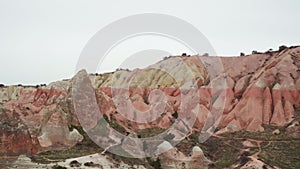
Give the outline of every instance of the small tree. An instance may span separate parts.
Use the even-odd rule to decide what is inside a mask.
[[[209,56],[209,54],[207,53],[205,53],[201,56]]]
[[[279,46],[279,52],[280,52],[288,48],[288,47],[284,45],[280,45],[282,46]]]

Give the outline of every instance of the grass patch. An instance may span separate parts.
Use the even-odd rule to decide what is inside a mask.
[[[215,162],[213,166],[210,167],[213,168],[219,169],[229,167],[237,162],[238,158],[241,154],[240,150],[242,147],[242,145],[239,140],[235,140],[230,138],[223,138],[211,137],[203,143],[198,143],[198,134],[193,134],[187,139],[182,140],[178,145],[176,145],[177,149],[182,152],[186,155],[190,154],[194,146],[199,146],[203,151],[205,156],[212,161]]]
[[[142,138],[152,137],[160,134],[164,132],[166,130],[159,128],[146,128],[148,129],[144,129],[135,131],[137,135],[141,137]]]
[[[197,139],[199,135],[195,134],[191,135],[188,140],[186,139],[182,141],[176,146],[178,150],[182,152],[186,155],[189,155],[193,147],[197,145],[202,149],[206,157],[215,163],[209,168],[221,169],[222,168],[229,168],[236,164],[244,165],[249,159],[248,156],[252,155],[260,151],[258,147],[250,147],[248,152],[244,152],[240,150],[247,148],[242,145],[242,142],[248,139],[257,140],[262,141],[260,145],[261,147],[261,152],[258,157],[267,164],[272,166],[276,166],[282,168],[291,168],[293,169],[300,168],[300,138],[291,137],[285,134],[285,127],[264,126],[266,131],[262,132],[252,132],[242,131],[231,133],[225,133],[217,137],[211,136],[205,143],[199,144]],[[275,129],[279,129],[281,131],[279,135],[271,134]]]
[[[155,169],[162,169],[161,163],[159,158],[155,159],[157,160],[150,159],[152,158],[147,158],[148,163],[149,161],[150,166],[151,166]]]
[[[103,115],[103,117],[105,120],[110,126],[111,127],[117,131],[123,134],[126,134],[126,130],[113,119],[112,119],[109,121],[107,116],[105,115]]]
[[[268,164],[271,164],[279,167],[282,168],[299,169],[300,167],[300,155],[299,157],[300,151],[300,142],[296,140],[288,140],[284,141],[277,141],[271,142],[263,147],[262,146],[262,151],[259,155],[259,159],[260,158]]]

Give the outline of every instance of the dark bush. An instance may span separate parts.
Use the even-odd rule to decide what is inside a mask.
[[[280,52],[288,48],[288,47],[284,45],[280,45],[282,46],[279,46],[279,52]]]
[[[70,166],[73,167],[80,167],[81,165],[81,163],[77,162],[79,161],[74,160],[70,162]]]
[[[67,168],[59,165],[56,165],[52,166],[52,169],[67,169]]]
[[[173,117],[177,119],[178,118],[178,114],[176,110],[172,115]]]
[[[162,169],[161,163],[159,158],[158,157],[156,161],[153,161],[149,158],[147,158],[148,161],[151,166],[155,169]]]
[[[92,162],[88,162],[84,163],[84,166],[91,167],[94,167],[101,168],[103,167],[99,164],[96,164]]]
[[[171,141],[175,138],[175,135],[171,133],[168,133],[167,135],[163,137],[163,139],[170,142]]]
[[[209,56],[209,54],[207,53],[205,53],[201,56]]]

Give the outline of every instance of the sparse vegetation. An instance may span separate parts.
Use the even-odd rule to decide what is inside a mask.
[[[147,158],[147,160],[151,166],[155,169],[162,169],[161,163],[159,158],[155,159],[157,160],[150,159],[152,158]]]
[[[164,132],[164,130],[160,128],[151,128],[146,129],[138,130],[135,132],[142,137],[140,138],[152,137],[159,134]]]
[[[91,167],[103,168],[100,164],[96,164],[92,162],[88,162],[84,163],[84,166]]]
[[[292,140],[272,141],[268,142],[264,142],[261,153],[259,154],[259,158],[263,159],[266,163],[281,167],[281,168],[298,169],[300,166],[300,155],[299,157],[300,151],[300,140],[294,140],[290,139]]]
[[[109,121],[107,116],[105,115],[103,115],[103,117],[105,120],[110,126],[111,127],[115,129],[116,130],[121,133],[126,134],[126,130],[113,119],[112,119]]]
[[[81,162],[80,164],[77,160],[74,160],[70,162],[70,166],[73,167],[80,167],[81,166]]]
[[[172,115],[176,120],[178,118],[178,114],[176,110]]]
[[[55,165],[51,168],[54,169],[67,169],[67,168],[59,165]]]
[[[280,52],[288,48],[288,47],[284,45],[280,45],[282,46],[279,46],[279,52]]]
[[[282,168],[300,168],[300,138],[291,137],[284,134],[285,127],[277,127],[266,125],[264,125],[265,131],[263,132],[252,132],[242,131],[231,133],[225,133],[217,137],[213,136],[209,138],[205,143],[199,144],[197,139],[198,137],[196,133],[192,135],[187,139],[183,140],[176,146],[178,150],[188,155],[194,146],[199,146],[203,151],[206,157],[213,161],[215,163],[210,167],[217,169],[226,168],[230,168],[233,164],[238,164],[242,165],[249,161],[249,156],[259,152],[259,147],[255,146],[249,148],[249,151],[240,151],[245,148],[242,143],[243,141],[248,140],[254,140],[261,141],[260,145],[261,151],[258,156],[261,160],[272,166],[276,166]],[[272,130],[279,129],[281,134],[277,135],[272,134]]]
[[[209,54],[207,53],[205,53],[201,56],[209,56]]]
[[[300,168],[300,138],[296,138],[285,134],[285,127],[279,127],[264,125],[265,131],[263,132],[252,132],[242,131],[230,133],[225,133],[218,136],[211,136],[206,142],[199,144],[198,139],[199,134],[195,133],[191,135],[186,139],[183,140],[175,147],[186,155],[190,154],[193,147],[199,145],[207,158],[214,162],[210,167],[216,169],[229,168],[238,163],[240,167],[250,160],[249,156],[259,152],[258,158],[271,166],[276,166],[282,168],[289,168],[293,169]],[[41,162],[45,162],[45,159],[57,160],[61,160],[73,157],[77,157],[102,151],[103,150],[90,140],[81,127],[75,126],[70,126],[70,130],[76,128],[84,137],[84,141],[69,150],[44,152],[39,154],[35,161]],[[124,161],[123,162],[129,165],[142,165],[160,169],[161,167],[161,163],[159,158],[155,159],[150,158],[142,159],[128,158],[112,154],[107,151],[106,155],[118,162]],[[144,129],[135,132],[141,137],[150,137],[163,132],[164,130],[157,128],[152,128],[150,129]],[[245,148],[242,142],[246,140],[252,140],[255,147],[248,147],[248,150],[241,151]],[[130,155],[119,146],[114,147],[115,151],[121,152],[127,154],[130,158]],[[276,129],[280,129],[280,134],[276,135],[271,133]],[[296,119],[299,120],[300,112],[298,108]],[[84,163],[85,166],[89,165],[91,166],[95,164],[91,163]],[[114,125],[114,122],[109,122],[113,125]],[[255,146],[258,141],[259,145]]]

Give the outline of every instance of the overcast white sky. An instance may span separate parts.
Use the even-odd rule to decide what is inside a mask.
[[[160,13],[175,16],[184,20],[192,24],[200,30],[208,39],[219,56],[227,56],[238,55],[242,51],[249,54],[252,50],[265,51],[270,48],[276,49],[280,44],[291,45],[300,45],[300,0],[287,0],[283,1],[271,0],[230,0],[222,1],[212,0],[208,1],[192,0],[188,1],[178,0],[153,0],[149,1],[133,0],[88,1],[64,0],[25,0],[0,0],[0,83],[9,84],[40,84],[72,77],[75,72],[75,67],[80,54],[87,41],[99,30],[110,23],[127,16],[143,13]],[[113,70],[115,65],[110,66],[109,63],[105,65]],[[151,43],[159,44],[153,37]]]

